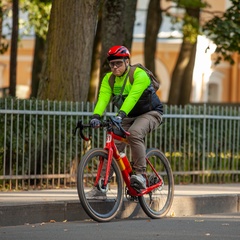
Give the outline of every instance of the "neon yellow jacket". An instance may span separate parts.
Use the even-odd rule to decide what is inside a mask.
[[[133,75],[134,79],[134,80],[133,84],[131,84],[128,77],[123,93],[124,97],[125,95],[127,96],[123,104],[120,109],[120,110],[125,112],[127,116],[128,114],[133,108],[143,93],[149,86],[151,82],[151,81],[146,72],[140,68],[136,68]],[[115,81],[113,89],[113,91],[109,83],[109,79],[112,73],[110,72],[106,74],[102,81],[100,89],[97,103],[94,110],[94,114],[102,115],[110,101],[113,94],[115,95],[119,95],[126,76],[129,69],[128,70],[124,75],[119,77],[115,77]]]

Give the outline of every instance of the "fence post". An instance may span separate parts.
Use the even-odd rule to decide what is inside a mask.
[[[202,150],[203,152],[202,157],[203,155],[202,164],[202,173],[203,171],[202,183],[205,183],[205,173],[204,175],[205,168],[206,152],[205,153],[206,147],[206,111],[207,107],[206,109],[206,104],[204,104],[204,108],[203,121],[203,139]]]

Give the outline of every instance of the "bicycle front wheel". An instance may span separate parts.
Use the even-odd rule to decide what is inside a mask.
[[[142,208],[146,214],[150,217],[154,219],[163,217],[167,214],[171,207],[173,201],[174,191],[174,182],[171,167],[168,160],[165,156],[160,150],[156,149],[147,149],[146,157],[150,162],[160,176],[163,182],[161,186],[155,189],[151,192],[140,197],[139,196],[139,201]],[[148,187],[157,183],[158,183],[159,179],[156,175],[153,170],[147,162],[146,174]]]
[[[120,170],[115,160],[113,158],[112,162],[108,182],[107,187],[103,188],[102,186],[105,176],[106,165],[108,157],[108,153],[105,149],[92,149],[82,158],[78,167],[77,183],[77,187],[79,198],[84,209],[89,216],[93,219],[99,222],[104,222],[109,221],[115,217],[119,210],[122,204],[123,198],[123,182]],[[97,182],[96,186],[96,178],[99,173],[99,166],[103,160],[103,165],[102,170],[100,174],[101,178]]]

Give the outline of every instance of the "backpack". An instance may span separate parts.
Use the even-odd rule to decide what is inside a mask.
[[[142,69],[146,72],[149,77],[151,81],[151,83],[155,91],[157,91],[158,90],[160,86],[160,82],[159,81],[150,70],[143,66],[142,64],[138,63],[137,64],[131,65],[130,64],[129,79],[129,80],[132,85],[134,80],[133,76],[135,69],[138,67]],[[114,84],[115,80],[115,76],[112,74],[109,79],[109,83],[112,89],[113,89]]]

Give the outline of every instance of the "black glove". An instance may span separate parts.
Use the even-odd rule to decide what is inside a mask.
[[[90,124],[92,128],[99,128],[101,124],[100,117],[100,116],[96,114],[97,115],[93,115],[91,121],[90,119]]]
[[[114,117],[115,121],[120,124],[122,123],[122,121],[126,116],[125,112],[121,111],[119,111],[117,115],[117,116]]]
[[[126,117],[126,113],[123,111],[119,111],[116,117],[123,119]]]

